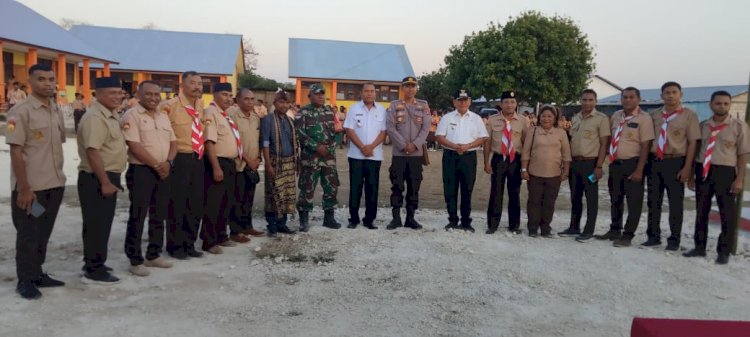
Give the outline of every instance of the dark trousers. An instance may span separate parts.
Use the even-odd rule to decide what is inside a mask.
[[[141,239],[143,234],[145,218],[149,214],[148,234],[149,242],[145,259],[152,260],[159,257],[163,246],[165,228],[164,223],[167,216],[167,207],[169,199],[169,185],[167,181],[161,179],[153,169],[145,165],[138,165],[130,164],[126,173],[126,183],[129,193],[130,207],[124,246],[125,254],[130,260],[131,265],[141,265],[144,261],[141,245]]]
[[[696,248],[701,249],[706,249],[708,235],[708,220],[711,207],[712,198],[716,196],[721,222],[721,233],[718,238],[717,251],[719,255],[730,255],[730,244],[734,238],[736,228],[738,224],[737,213],[737,196],[732,193],[732,185],[736,177],[736,171],[734,167],[713,165],[709,168],[708,179],[703,180],[703,168],[701,163],[695,163],[696,185],[696,192],[698,203],[698,213],[696,218],[694,239]]]
[[[493,152],[491,162],[492,171],[491,180],[491,187],[487,213],[488,223],[489,229],[497,229],[501,220],[503,203],[503,196],[506,185],[507,187],[508,196],[509,230],[515,230],[520,227],[520,189],[522,180],[520,171],[521,167],[521,156],[517,153],[513,162],[508,159],[504,159],[502,155]]]
[[[671,234],[667,241],[679,244],[680,242],[682,226],[683,221],[684,184],[677,180],[677,175],[682,169],[685,163],[685,157],[680,157],[658,160],[655,156],[651,156],[647,169],[647,195],[648,217],[648,226],[647,233],[650,238],[660,238],[661,234],[661,230],[660,226],[663,200],[665,188],[668,196],[669,208],[669,222]]]
[[[469,225],[471,222],[471,196],[476,177],[477,157],[476,152],[467,152],[461,155],[454,151],[445,149],[442,158],[442,168],[444,195],[449,217],[450,224],[457,224],[459,220],[458,213],[458,194],[460,189],[461,205],[460,211],[462,225]]]
[[[242,172],[236,172],[235,183],[232,196],[235,200],[230,212],[229,221],[230,234],[235,235],[245,230],[253,229],[252,218],[252,212],[257,182],[253,182],[248,178],[252,174],[258,175],[258,172],[252,172],[249,168],[245,168]]]
[[[73,114],[74,120],[74,129],[77,133],[78,127],[78,126],[83,115],[85,114],[86,110],[74,110]]]
[[[528,222],[528,227],[529,233],[536,233],[540,228],[542,236],[551,232],[551,222],[554,214],[555,204],[561,184],[560,177],[552,177],[548,178],[544,177],[531,176],[528,182],[528,198],[527,202]]]
[[[82,230],[82,234],[84,250],[84,270],[89,273],[99,271],[104,265],[107,259],[108,242],[114,217],[117,198],[117,193],[109,197],[104,197],[101,192],[101,185],[95,174],[83,171],[79,171],[78,182],[77,184],[83,223]],[[107,177],[114,186],[121,188],[120,177],[120,173],[112,172],[106,172]]]
[[[33,216],[17,206],[18,191],[13,190],[11,197],[12,220],[17,232],[16,237],[16,253],[15,260],[18,280],[25,282],[39,279],[43,273],[42,266],[45,262],[47,246],[64,193],[64,186],[35,192],[37,202],[45,208],[45,212],[38,217]]]
[[[625,198],[627,198],[628,215],[624,230],[625,235],[632,237],[638,226],[643,204],[644,194],[644,182],[633,182],[627,178],[635,171],[638,161],[638,157],[625,160],[617,160],[610,165],[610,175],[608,180],[608,184],[611,200],[611,230],[620,231],[623,229],[622,223],[624,211],[624,206]]]
[[[407,210],[414,210],[418,209],[419,191],[423,177],[423,157],[392,156],[392,164],[389,170],[389,176],[392,184],[391,189],[392,193],[390,199],[391,207],[396,208],[402,208],[404,199],[403,194],[406,186],[406,204]]]
[[[171,253],[193,248],[198,235],[198,231],[204,210],[204,163],[193,153],[178,153],[174,160],[174,165],[168,179],[170,186],[170,199],[168,205],[166,251]]]
[[[374,160],[364,160],[348,158],[349,166],[350,193],[349,200],[350,223],[358,224],[360,222],[359,213],[359,209],[364,186],[365,202],[365,216],[363,220],[365,224],[372,224],[376,218],[380,171],[382,161]]]
[[[228,239],[227,228],[229,212],[234,203],[234,190],[236,175],[236,167],[233,159],[219,157],[218,161],[220,168],[223,172],[223,181],[217,183],[213,177],[213,169],[208,159],[205,160],[206,165],[205,176],[205,214],[200,234],[203,241],[202,248],[206,250]]]
[[[586,224],[583,231],[584,234],[594,234],[598,212],[598,181],[591,182],[588,177],[593,174],[596,167],[596,159],[574,161],[571,164],[571,172],[569,182],[571,193],[571,203],[572,203],[570,228],[579,229],[582,217],[583,207],[583,196],[586,196],[587,213]]]

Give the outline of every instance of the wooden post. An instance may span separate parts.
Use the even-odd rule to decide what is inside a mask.
[[[332,107],[337,105],[336,99],[337,87],[338,82],[334,80],[332,83],[331,88],[330,103]]]
[[[66,58],[65,54],[58,54],[57,63],[57,77],[58,81],[57,92],[58,93],[57,98],[58,103],[62,103],[66,98],[62,97],[62,93],[66,93],[66,81],[67,83],[66,74]]]
[[[83,59],[83,70],[82,74],[83,90],[82,94],[87,105],[91,103],[91,96],[90,73],[90,68],[89,59]]]
[[[111,76],[110,65],[109,63],[104,63],[103,71],[103,75],[106,77],[110,77]]]
[[[297,78],[296,81],[295,101],[296,106],[297,105],[301,105],[302,84],[302,80],[299,78]]]
[[[29,48],[26,54],[26,68],[27,72],[30,68],[30,67],[34,65],[38,62],[37,57],[37,50],[34,48]]]
[[[738,246],[738,241],[739,231],[741,224],[742,218],[743,200],[744,188],[738,193],[736,202],[737,206],[737,214],[736,225],[734,229],[729,229],[734,231],[732,240],[730,243],[730,252],[734,255],[736,255]],[[746,123],[750,123],[750,104],[746,104],[745,121]],[[750,91],[750,79],[748,82],[748,88]],[[747,177],[743,177],[743,180]],[[747,101],[750,103],[750,100]]]

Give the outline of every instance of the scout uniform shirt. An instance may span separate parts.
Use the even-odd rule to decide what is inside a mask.
[[[574,157],[598,158],[600,147],[600,138],[611,136],[609,117],[601,112],[595,110],[584,117],[581,112],[574,115],[571,121],[571,127],[568,131],[571,136],[571,155]]]
[[[748,126],[744,121],[734,118],[728,117],[721,123],[717,123],[711,117],[700,124],[701,136],[701,147],[695,161],[698,163],[703,163],[711,134],[710,128],[725,124],[727,125],[716,136],[713,152],[711,156],[711,165],[715,165],[736,167],[738,156],[750,153],[750,136]]]
[[[95,101],[81,119],[77,136],[78,146],[78,152],[80,159],[80,163],[77,169],[90,173],[94,173],[86,154],[86,149],[90,148],[98,150],[106,172],[111,172],[120,173],[125,170],[127,161],[127,154],[125,140],[121,131],[119,119],[116,114],[99,103]]]
[[[193,153],[192,144],[192,129],[193,117],[185,110],[185,106],[193,106],[187,97],[180,93],[177,97],[164,101],[156,109],[167,114],[171,123],[172,128],[177,139],[177,153]],[[202,99],[198,98],[195,103],[194,108],[198,115],[201,119],[205,129],[206,123],[203,119],[203,103]]]
[[[425,142],[431,125],[431,111],[427,102],[420,99],[416,99],[414,104],[410,104],[400,100],[392,101],[387,110],[387,131],[392,144],[392,156],[406,156],[415,157],[422,156],[422,146]],[[416,146],[417,150],[409,154],[405,154],[404,149],[407,143],[412,143]]]
[[[563,162],[571,162],[571,156],[570,147],[566,131],[560,128],[553,127],[547,132],[543,127],[539,126],[531,129],[524,142],[522,157],[525,160],[529,159],[528,170],[529,175],[539,177],[548,178],[561,176],[563,164]]]
[[[667,124],[666,143],[664,149],[664,154],[674,156],[686,156],[688,148],[688,142],[696,140],[700,140],[701,136],[698,118],[695,112],[687,108],[682,108],[685,110]],[[658,141],[664,121],[662,114],[664,108],[660,108],[649,111],[653,120],[654,132],[655,139],[652,145],[651,152],[656,154],[658,145]]]
[[[43,102],[31,94],[28,99],[15,105],[8,113],[8,121],[6,129],[6,144],[23,146],[22,152],[25,163],[25,169],[30,187],[32,191],[40,191],[65,186],[66,178],[63,171],[63,153],[62,144],[65,140],[63,116],[51,99]],[[16,190],[16,178],[14,172],[11,168],[11,190]]]
[[[439,123],[435,133],[436,136],[445,136],[447,140],[455,144],[469,144],[481,138],[487,138],[488,134],[487,130],[481,117],[475,113],[467,110],[462,117],[456,109],[443,117]],[[472,148],[469,152],[477,150],[479,148]]]
[[[250,158],[260,158],[260,117],[256,112],[252,111],[247,115],[237,107],[232,107],[228,109],[229,115],[238,126],[243,149],[243,156],[246,156]],[[242,172],[248,164],[243,159],[238,157],[236,160],[236,168],[238,172]]]
[[[316,108],[313,104],[308,104],[300,109],[295,119],[295,125],[297,136],[301,149],[300,157],[302,165],[307,166],[335,166],[334,115],[332,111],[324,106]],[[327,146],[328,154],[327,158],[321,158],[317,153],[317,147],[322,144]]]
[[[343,128],[353,130],[362,143],[366,145],[373,143],[380,133],[386,130],[386,111],[384,107],[376,102],[373,103],[373,107],[369,111],[363,101],[360,101],[351,106],[348,117],[343,124]],[[382,161],[384,156],[382,143],[373,149],[373,157],[365,157],[360,150],[352,143],[350,143],[348,153],[349,158],[362,160],[366,159],[371,160]]]
[[[655,139],[654,134],[653,121],[649,114],[642,112],[638,107],[633,118],[624,124],[623,127],[617,149],[616,160],[624,160],[639,157],[642,142],[650,141]],[[612,137],[615,137],[618,126],[626,117],[624,110],[619,110],[612,115],[611,120],[611,131]]]
[[[231,127],[228,121],[222,114],[222,110],[213,102],[204,110],[205,128],[205,138],[207,142],[211,141],[215,143],[214,148],[216,152],[216,156],[220,158],[225,158],[234,159],[238,157],[238,152],[236,140]]]
[[[121,128],[125,141],[140,143],[147,153],[159,163],[165,162],[168,158],[170,143],[176,139],[167,115],[159,110],[154,111],[153,118],[144,107],[136,102],[136,106],[128,110],[121,118]],[[128,152],[128,162],[137,165],[147,165],[137,159],[130,150]]]
[[[490,139],[490,146],[492,151],[497,154],[502,155],[502,143],[503,133],[507,122],[506,118],[501,111],[499,113],[489,117],[487,124],[487,129]],[[512,132],[511,139],[514,148],[517,153],[521,153],[523,146],[523,142],[528,132],[530,123],[527,117],[520,115],[516,112],[514,112],[510,120]]]

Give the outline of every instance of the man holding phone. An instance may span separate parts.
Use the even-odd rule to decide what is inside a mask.
[[[603,175],[602,166],[606,157],[607,149],[611,133],[608,116],[596,110],[597,94],[593,89],[585,89],[581,94],[581,111],[572,117],[572,127],[567,131],[571,137],[571,151],[572,159],[569,184],[570,184],[572,207],[570,225],[568,229],[557,234],[561,236],[576,236],[576,240],[580,242],[587,242],[593,238],[598,211],[598,181]],[[585,193],[587,203],[587,219],[583,232],[579,231],[583,208],[582,200]]]
[[[11,162],[12,220],[17,231],[16,240],[16,265],[18,281],[16,292],[24,299],[38,299],[42,295],[38,288],[63,286],[64,282],[53,279],[41,270],[45,260],[47,246],[63,196],[66,179],[63,170],[63,155],[62,144],[65,140],[63,116],[52,99],[54,95],[56,82],[55,75],[49,66],[37,64],[29,68],[29,82],[32,92],[28,99],[15,105],[8,113],[8,122],[6,132],[6,142],[10,147]]]

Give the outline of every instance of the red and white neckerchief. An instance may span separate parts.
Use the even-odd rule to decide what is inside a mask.
[[[203,126],[201,122],[200,117],[194,107],[187,105],[183,107],[189,115],[193,118],[191,137],[192,149],[197,154],[199,159],[202,159],[204,152],[204,143],[205,141],[203,131]]]
[[[660,133],[657,144],[657,151],[656,155],[658,159],[664,159],[664,151],[666,146],[667,140],[667,133],[668,123],[680,115],[684,110],[684,108],[678,108],[680,109],[668,114],[664,109],[662,112],[663,123],[662,124]]]
[[[513,162],[515,157],[515,151],[512,140],[512,128],[511,121],[516,117],[514,116],[509,119],[505,118],[505,125],[501,141],[501,152],[505,158],[510,158],[510,162]]]
[[[630,116],[624,117],[622,121],[618,125],[617,129],[611,139],[611,143],[609,149],[609,155],[610,163],[612,163],[616,160],[616,156],[618,145],[619,145],[620,137],[624,127],[624,125],[640,113],[640,107],[638,107],[634,113]],[[624,115],[624,110],[623,113]]]
[[[235,139],[239,158],[242,158],[243,154],[243,149],[239,131],[238,127],[234,120],[223,110],[217,106],[213,101],[210,105],[213,105],[219,110],[221,114],[226,120],[230,126]]]
[[[717,126],[709,126],[710,132],[710,137],[708,142],[704,159],[703,164],[703,176],[704,180],[707,179],[709,169],[711,165],[712,153],[713,153],[717,136],[728,124],[722,124]]]

